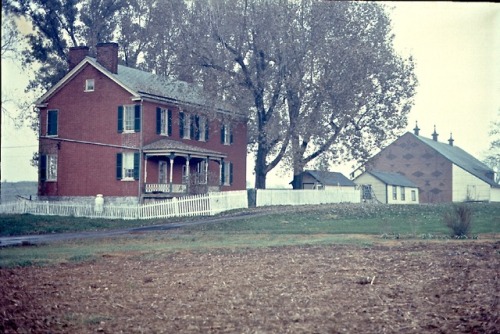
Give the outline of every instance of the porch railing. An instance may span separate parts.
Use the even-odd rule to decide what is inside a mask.
[[[148,193],[186,193],[187,191],[187,186],[184,184],[159,184],[147,183],[145,186],[145,192]]]

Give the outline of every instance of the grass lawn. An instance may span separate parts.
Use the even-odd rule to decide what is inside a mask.
[[[126,252],[154,258],[157,254],[181,250],[206,252],[212,249],[227,249],[234,252],[240,249],[292,245],[334,244],[345,243],[368,246],[374,243],[397,239],[444,240],[449,239],[450,231],[443,223],[443,214],[453,208],[452,204],[442,205],[373,205],[339,204],[335,205],[301,206],[297,207],[273,207],[262,209],[248,209],[248,211],[259,210],[259,215],[247,218],[227,216],[224,220],[213,223],[189,226],[179,229],[160,232],[135,234],[129,236],[109,239],[89,239],[54,243],[39,246],[0,248],[0,267],[6,267],[80,261],[90,261],[105,254]],[[11,235],[64,232],[107,230],[203,219],[199,218],[146,221],[105,220],[68,217],[56,217],[21,215],[0,216],[0,235]],[[500,203],[472,203],[468,204],[473,212],[473,221],[470,236],[481,238],[487,237],[496,239],[500,231]]]

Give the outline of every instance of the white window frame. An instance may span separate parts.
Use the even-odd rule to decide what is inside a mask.
[[[134,153],[132,152],[126,152],[122,154],[122,180],[125,181],[133,181],[134,179]]]
[[[161,122],[160,129],[160,135],[164,136],[168,136],[169,121],[168,114],[169,109],[164,108],[160,108],[160,124]]]
[[[397,189],[398,187],[394,185],[392,187],[392,198],[393,200],[397,200]]]
[[[199,125],[198,131],[199,137],[199,141],[205,141],[206,135],[206,127],[207,121],[208,121],[206,116],[199,116],[199,122],[198,127]]]
[[[183,135],[183,139],[190,139],[192,138],[191,129],[191,114],[187,113],[184,113],[184,122]]]
[[[85,86],[85,92],[93,92],[95,89],[95,80],[93,79],[86,79]]]
[[[124,105],[123,108],[123,132],[135,132],[135,105]]]
[[[406,188],[403,186],[400,187],[401,197],[401,201],[405,201],[406,200],[405,191],[406,193]]]
[[[225,123],[224,126],[224,140],[223,144],[226,145],[230,145],[231,143],[231,127],[230,123]]]
[[[416,190],[411,190],[411,200],[415,202],[417,200],[416,197]]]
[[[230,186],[231,184],[230,179],[231,181],[230,169],[231,171],[231,162],[227,161],[224,161],[224,176],[223,185],[226,186]]]
[[[51,155],[46,155],[46,181],[57,181],[57,155],[53,154],[49,154]]]

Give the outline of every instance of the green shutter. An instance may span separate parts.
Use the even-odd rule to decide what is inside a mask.
[[[190,115],[190,128],[189,139],[193,139],[195,136],[195,121],[196,123],[195,115]]]
[[[40,155],[40,166],[39,164],[40,170],[40,179],[41,181],[45,181],[47,176],[47,168],[46,170],[47,164],[47,156],[45,155]]]
[[[225,169],[224,159],[221,159],[221,177],[220,184],[223,185],[224,185],[224,181]]]
[[[168,109],[168,136],[172,136],[172,110]]]
[[[158,107],[156,109],[156,132],[157,134],[161,134],[161,109],[162,108]]]
[[[200,119],[198,115],[197,115],[193,117],[194,123],[194,139],[196,140],[200,140]],[[192,123],[191,125],[193,125]]]
[[[140,132],[141,122],[141,105],[135,105],[134,108],[134,131],[136,132]]]
[[[184,130],[185,114],[182,112],[180,112],[179,115],[179,130],[180,138],[182,139],[184,136]]]
[[[232,126],[229,127],[230,135],[230,144],[234,143],[233,142],[233,135]]]
[[[122,133],[123,131],[123,106],[118,106],[118,123],[117,125],[118,133]]]
[[[225,130],[225,126],[224,123],[221,127],[221,132],[220,130],[221,138],[221,144],[224,144]]]
[[[122,165],[123,167],[123,158],[122,153],[117,153],[116,158],[116,177],[119,181],[120,180],[123,178],[122,172],[123,170]]]
[[[230,171],[229,170],[230,174],[230,185],[234,184],[233,183],[233,163],[229,163]]]
[[[207,116],[205,123],[205,141],[208,142],[209,138],[209,120]]]
[[[140,161],[140,157],[139,153],[134,153],[134,179],[137,180],[139,179]]]

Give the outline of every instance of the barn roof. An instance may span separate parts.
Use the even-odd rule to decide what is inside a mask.
[[[420,141],[433,149],[449,161],[473,175],[492,186],[496,187],[500,186],[486,175],[490,173],[493,176],[493,170],[483,163],[462,149],[456,146],[441,142],[435,141],[431,139],[415,135],[414,133],[408,132],[409,135],[413,136]]]

